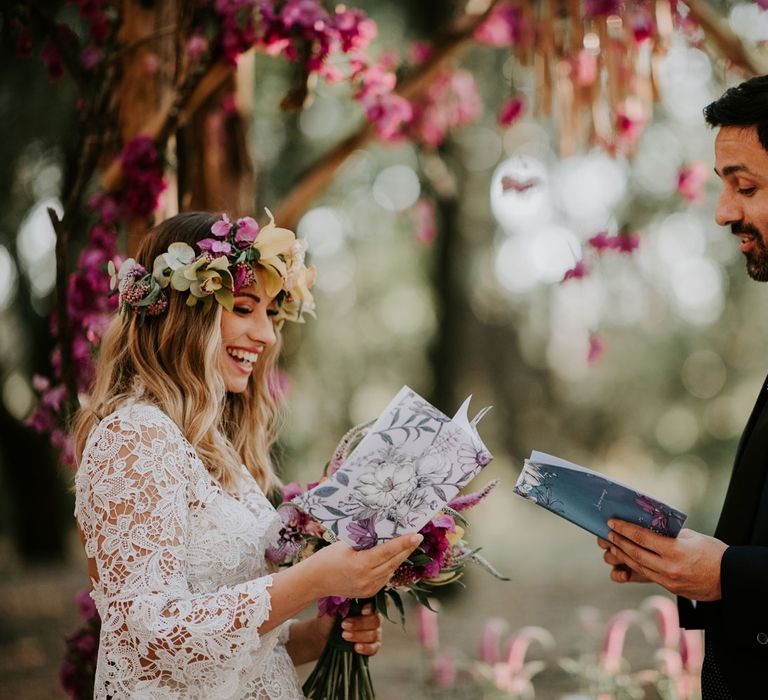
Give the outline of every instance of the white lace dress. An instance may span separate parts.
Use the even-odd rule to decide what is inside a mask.
[[[237,498],[224,491],[208,472],[175,423],[157,406],[132,401],[101,421],[89,436],[76,477],[76,517],[84,536],[86,553],[96,564],[98,579],[93,581],[93,596],[102,621],[94,697],[100,699],[266,699],[293,700],[303,697],[295,669],[284,647],[290,631],[287,623],[261,636],[257,629],[269,615],[271,578],[264,549],[274,540],[281,525],[275,511],[247,471]]]

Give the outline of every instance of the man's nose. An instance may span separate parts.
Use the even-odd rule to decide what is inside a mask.
[[[736,201],[733,195],[727,188],[723,188],[718,199],[715,214],[715,219],[718,225],[725,226],[731,225],[742,220],[743,214],[741,208]]]

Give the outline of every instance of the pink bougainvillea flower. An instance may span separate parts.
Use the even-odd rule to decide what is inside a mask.
[[[598,17],[618,14],[624,4],[623,0],[585,0],[584,5],[584,12],[587,17]]]
[[[630,16],[630,25],[634,38],[637,43],[641,43],[652,38],[656,31],[656,24],[652,15],[647,8],[640,8]]]
[[[84,49],[81,55],[81,61],[84,69],[89,72],[94,70],[100,64],[103,59],[103,52],[100,48],[93,46],[89,46]]]
[[[193,61],[197,61],[209,51],[209,45],[207,40],[201,33],[194,33],[187,42],[186,47],[186,55]]]
[[[572,279],[581,279],[587,276],[589,271],[586,265],[583,261],[578,261],[573,268],[566,271],[561,282],[565,282]]]
[[[523,22],[521,9],[516,3],[504,2],[495,7],[487,19],[475,30],[474,38],[480,43],[499,48],[507,47],[519,42],[521,37]]]
[[[598,363],[604,354],[606,349],[606,346],[603,340],[595,334],[590,334],[587,356],[587,362],[591,367]]]
[[[433,201],[429,199],[419,199],[413,206],[410,213],[414,226],[416,239],[423,245],[429,245],[435,241],[437,234],[437,228],[435,218],[435,205]]]
[[[525,98],[521,95],[517,95],[507,99],[500,109],[498,116],[498,123],[502,126],[510,126],[520,118],[525,108]]]
[[[606,250],[613,248],[612,237],[608,235],[606,231],[602,231],[589,238],[587,242],[591,247],[599,253],[601,253]]]
[[[704,202],[705,197],[704,190],[704,186],[709,176],[709,171],[708,167],[701,163],[694,163],[679,170],[677,181],[677,191],[683,199],[692,204]]]
[[[432,44],[426,41],[416,41],[411,47],[409,53],[411,63],[415,65],[419,65],[425,62],[432,56],[433,50]]]
[[[627,233],[621,233],[613,238],[613,247],[622,254],[631,254],[640,246],[640,239],[637,234]]]

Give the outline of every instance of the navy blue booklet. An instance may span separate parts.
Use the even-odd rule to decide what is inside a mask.
[[[592,470],[544,453],[534,451],[526,462],[514,488],[515,493],[604,539],[610,531],[606,522],[613,518],[633,523],[665,536],[676,537],[688,516],[674,507]]]

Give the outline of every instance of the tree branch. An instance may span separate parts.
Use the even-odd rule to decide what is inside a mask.
[[[749,53],[740,39],[714,11],[702,0],[683,0],[690,11],[691,17],[701,26],[708,38],[712,40],[723,56],[751,75],[763,75],[766,71],[766,66],[762,65]]]
[[[283,199],[276,216],[282,227],[294,228],[300,217],[313,201],[324,192],[331,182],[336,171],[351,155],[354,151],[360,148],[374,136],[375,129],[372,124],[366,123],[356,132],[339,143],[309,168],[298,182]],[[459,21],[435,48],[430,58],[416,68],[400,82],[395,93],[408,99],[414,99],[430,84],[436,75],[452,59],[472,40],[474,32],[486,19],[500,0],[491,0],[486,10],[477,16],[465,15]]]
[[[217,90],[234,69],[230,65],[222,61],[218,61],[201,72],[194,72],[184,81],[178,90],[175,98],[155,113],[145,124],[139,133],[146,135],[159,144],[164,143],[175,128],[184,123],[195,110],[212,94]],[[99,183],[105,191],[112,192],[118,189],[122,183],[123,170],[118,156],[104,170]]]

